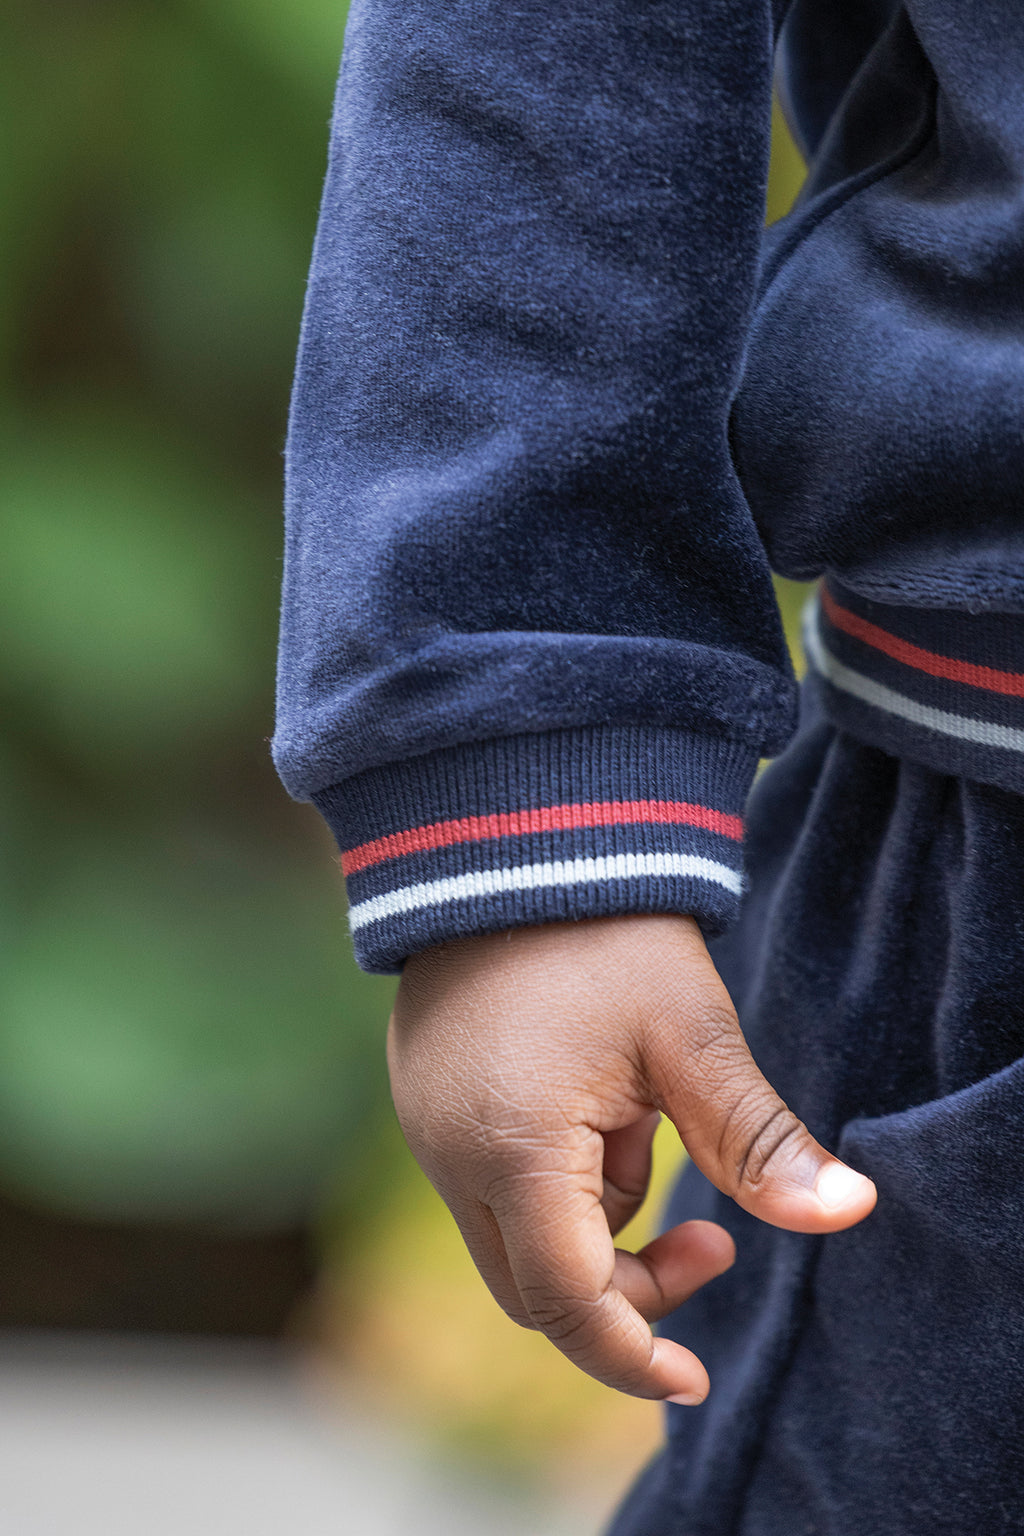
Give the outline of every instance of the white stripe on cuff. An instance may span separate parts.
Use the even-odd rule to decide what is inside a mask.
[[[738,896],[743,888],[741,874],[728,866],[700,856],[666,852],[629,853],[475,871],[400,888],[367,899],[352,907],[348,917],[353,933],[370,923],[436,905],[506,893],[641,878],[697,878],[717,884]]]

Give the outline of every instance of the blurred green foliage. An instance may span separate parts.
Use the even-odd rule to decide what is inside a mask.
[[[392,985],[360,976],[350,960],[332,848],[313,813],[288,802],[268,763],[280,550],[280,460],[291,372],[345,14],[335,0],[163,0],[53,0],[46,6],[8,2],[0,61],[5,141],[0,149],[0,498],[5,536],[0,575],[0,685],[6,726],[0,766],[3,956],[0,972],[0,1185],[26,1196],[84,1213],[274,1226],[308,1218],[338,1168],[357,1200],[387,1118],[381,1036]]]
[[[379,1149],[392,1146],[380,1041],[392,984],[358,975],[350,958],[332,849],[313,812],[288,803],[268,761],[280,554],[280,476],[287,399],[344,23],[343,0],[48,0],[6,0],[0,67],[0,499],[5,539],[0,575],[0,694],[5,720],[0,785],[0,1188],[81,1213],[274,1226],[306,1218],[332,1183],[335,1203],[352,1210],[380,1189]],[[769,211],[777,213],[795,186],[792,159],[777,164]]]

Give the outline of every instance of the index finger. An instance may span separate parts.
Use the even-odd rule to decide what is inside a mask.
[[[509,1182],[490,1205],[503,1235],[509,1266],[524,1306],[536,1328],[582,1370],[611,1387],[639,1397],[659,1399],[675,1397],[701,1402],[710,1388],[707,1373],[699,1359],[680,1344],[653,1336],[647,1323],[616,1284],[616,1252],[598,1193],[564,1171],[531,1171]],[[661,1282],[668,1311],[712,1276],[693,1273],[684,1266],[669,1269]]]

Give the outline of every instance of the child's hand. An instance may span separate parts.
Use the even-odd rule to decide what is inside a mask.
[[[450,1208],[489,1288],[511,1318],[543,1332],[578,1366],[614,1388],[643,1397],[701,1400],[708,1391],[708,1375],[696,1356],[671,1341],[653,1338],[648,1327],[733,1262],[733,1242],[722,1228],[707,1222],[683,1223],[632,1256],[613,1249],[612,1237],[638,1208],[646,1190],[657,1110],[671,1117],[694,1161],[714,1184],[762,1220],[799,1232],[829,1232],[850,1226],[873,1209],[875,1186],[826,1153],[762,1078],[746,1047],[731,1003],[692,918],[640,915],[531,928],[466,940],[413,956],[405,968],[389,1033],[389,1062],[396,1109],[411,1150]]]

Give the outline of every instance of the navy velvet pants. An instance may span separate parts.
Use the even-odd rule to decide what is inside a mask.
[[[668,1408],[668,1448],[639,1480],[610,1528],[616,1536],[986,1536],[1024,1529],[1024,799],[1005,790],[941,774],[893,757],[835,729],[808,695],[799,736],[757,783],[748,815],[751,886],[740,922],[714,951],[759,1066],[817,1137],[877,1182],[879,1206],[860,1227],[824,1239],[779,1232],[748,1217],[689,1167],[671,1200],[669,1222],[700,1216],[721,1222],[737,1240],[738,1263],[666,1322],[663,1331],[697,1351],[711,1372],[712,1394],[700,1409]]]

